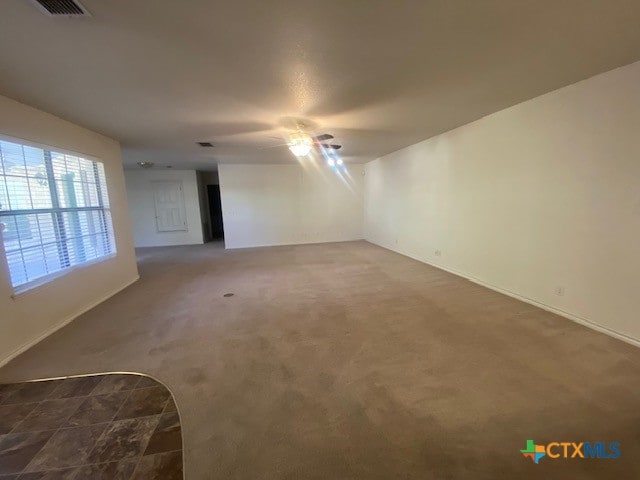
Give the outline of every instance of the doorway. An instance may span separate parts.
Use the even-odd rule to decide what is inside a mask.
[[[207,185],[207,194],[211,228],[212,240],[219,240],[224,239],[224,233],[221,202],[220,191],[219,185]]]

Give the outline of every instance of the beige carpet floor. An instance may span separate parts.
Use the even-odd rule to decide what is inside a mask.
[[[111,371],[131,371],[149,374],[163,381],[174,393],[183,424],[186,479],[575,479],[640,479],[640,349],[636,348],[447,273],[364,242],[343,243],[225,251],[214,245],[139,250],[141,280],[54,334],[0,370],[0,382]],[[620,459],[542,459],[537,466],[520,454],[528,438],[540,444],[555,441],[621,442]]]

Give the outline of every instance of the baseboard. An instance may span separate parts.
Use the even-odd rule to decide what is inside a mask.
[[[431,263],[412,255],[366,239],[364,239],[368,242],[433,267],[463,278],[481,286],[524,302],[568,319],[574,322],[632,345],[636,347],[640,347],[640,339],[635,338],[601,325],[591,320],[551,306],[520,294],[488,283],[482,280],[462,272],[437,264]]]
[[[259,244],[251,245],[229,246],[225,243],[225,249],[230,250],[235,250],[255,248],[272,247],[294,246],[299,245],[316,245],[330,243],[343,243],[350,242],[363,241],[365,238],[348,238],[350,239],[328,240],[315,240],[303,241],[292,243],[279,243]]]
[[[137,281],[140,277],[137,274],[136,277],[122,285],[96,301],[91,303],[62,321],[54,325],[38,336],[17,348],[4,358],[0,360],[0,368],[8,363],[15,358],[60,329],[67,325],[80,316],[123,290]]]

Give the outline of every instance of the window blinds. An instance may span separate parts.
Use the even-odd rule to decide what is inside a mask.
[[[113,254],[115,249],[110,211],[103,164],[76,156],[0,140],[0,223],[4,224],[2,235],[3,244],[12,284],[15,290],[27,289],[34,280],[45,280],[48,275]]]

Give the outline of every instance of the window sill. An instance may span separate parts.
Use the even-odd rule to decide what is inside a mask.
[[[78,270],[115,258],[118,253],[114,253],[80,264],[72,266],[44,276],[14,288],[11,297],[14,300],[28,295],[34,293],[42,287],[51,283],[59,278]]]

